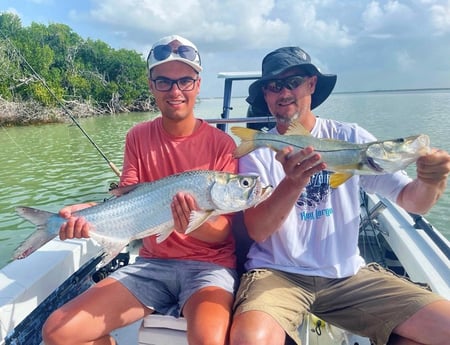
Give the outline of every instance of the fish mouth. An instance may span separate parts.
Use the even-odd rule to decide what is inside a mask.
[[[258,194],[260,198],[259,199],[254,205],[255,206],[267,199],[271,194],[273,190],[273,186],[271,185],[261,186],[261,184],[259,189],[258,187],[257,196]]]

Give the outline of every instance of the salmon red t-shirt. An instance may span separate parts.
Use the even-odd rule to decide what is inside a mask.
[[[150,182],[174,174],[192,170],[215,170],[236,173],[237,169],[237,161],[231,156],[236,146],[233,140],[229,135],[201,120],[201,124],[192,135],[181,137],[173,137],[163,129],[161,116],[153,120],[140,123],[133,127],[127,134],[125,144],[123,170],[120,181],[121,186],[145,182]],[[208,243],[174,231],[166,240],[158,244],[154,235],[143,239],[143,245],[140,251],[141,257],[154,258],[183,259],[212,262],[216,264],[231,268],[235,268],[234,239],[231,233],[225,241],[220,243]],[[232,216],[227,216],[230,222]]]

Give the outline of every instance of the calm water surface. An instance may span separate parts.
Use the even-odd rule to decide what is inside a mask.
[[[22,205],[37,207],[56,212],[63,205],[88,201],[98,201],[108,197],[107,189],[110,183],[119,180],[107,164],[76,126],[65,124],[54,124],[41,126],[6,128],[0,126],[0,268],[7,263],[18,244],[34,230],[34,226],[20,218],[15,212],[15,207]],[[450,126],[450,92],[397,92],[385,93],[335,94],[315,111],[316,115],[358,123],[370,131],[380,139],[388,139],[422,133],[430,135],[433,146],[450,151],[450,141],[447,133]],[[148,113],[133,113],[79,120],[81,124],[105,154],[117,167],[121,168],[125,133],[133,125],[156,115]],[[427,217],[446,237],[450,239],[449,213],[450,205],[450,191],[448,190]],[[221,99],[203,99],[197,106],[197,116],[205,118],[218,118],[222,110]],[[246,102],[241,98],[233,100],[232,117],[244,117],[246,113]],[[414,175],[414,167],[410,167],[409,172]]]

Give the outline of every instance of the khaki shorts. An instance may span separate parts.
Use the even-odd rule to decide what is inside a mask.
[[[431,292],[423,286],[416,284],[405,278],[400,277],[376,264],[369,264],[352,277],[339,279],[334,279],[294,274],[268,269],[256,269],[243,274],[234,307],[236,314],[254,310],[265,312],[273,317],[297,344],[301,344],[298,329],[301,324],[306,313],[311,312],[323,320],[353,333],[369,338],[377,345],[386,344],[393,329],[427,304],[444,298]]]

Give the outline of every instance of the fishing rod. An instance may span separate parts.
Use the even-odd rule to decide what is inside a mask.
[[[119,169],[115,165],[103,152],[100,148],[84,129],[70,111],[65,105],[55,94],[47,84],[45,80],[39,75],[15,46],[3,32],[4,31],[0,30],[1,34],[8,43],[25,64],[31,71],[35,77],[39,80],[49,93],[56,101],[66,114],[85,136],[99,153],[118,177],[120,177],[121,173]]]

